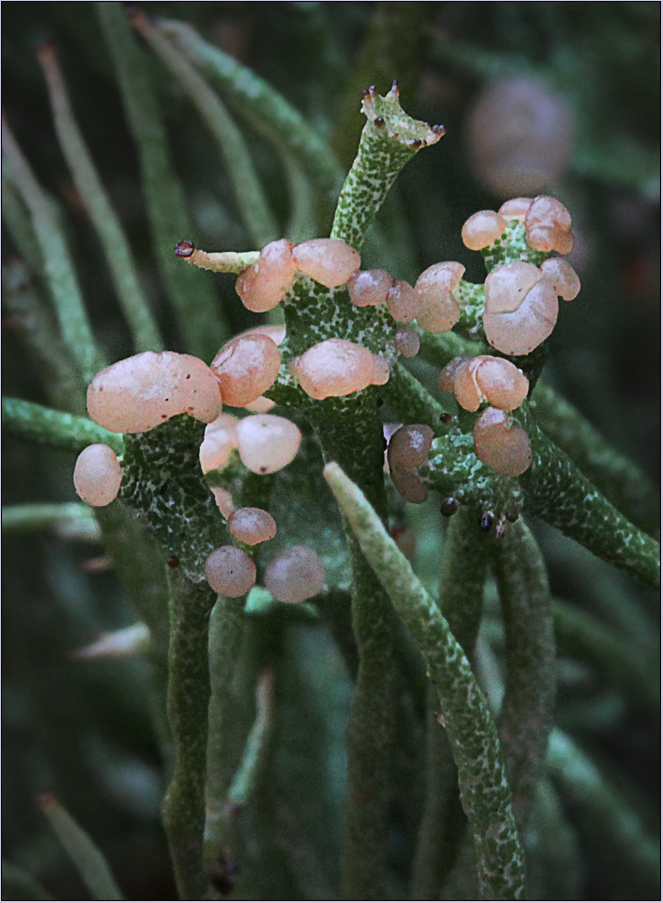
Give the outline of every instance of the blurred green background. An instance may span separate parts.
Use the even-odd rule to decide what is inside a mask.
[[[460,228],[476,209],[495,208],[508,196],[554,193],[572,212],[577,243],[571,258],[584,286],[577,301],[563,305],[546,372],[549,381],[622,451],[659,480],[660,304],[660,3],[179,3],[143,3],[146,13],[182,19],[269,81],[326,136],[346,168],[351,163],[362,123],[359,94],[373,83],[383,94],[397,77],[407,112],[448,129],[439,145],[417,156],[400,177],[380,217],[394,276],[408,280],[439,259],[461,259],[471,280],[483,279],[481,261],[461,246]],[[86,899],[86,893],[33,800],[51,789],[100,844],[129,899],[169,899],[175,894],[158,814],[164,778],[144,696],[145,671],[137,660],[77,661],[70,654],[103,632],[133,623],[133,614],[94,542],[68,540],[48,533],[3,536],[3,856],[33,873],[59,899]],[[156,271],[142,196],[137,156],[124,116],[115,76],[92,3],[11,3],[3,4],[2,53],[5,115],[38,178],[59,204],[97,339],[110,360],[132,351],[96,236],[77,197],[54,134],[45,85],[33,49],[47,39],[55,43],[80,126],[130,239],[144,287],[171,349],[183,350]],[[656,829],[660,731],[649,715],[624,707],[617,694],[572,675],[560,684],[560,724],[582,736]],[[197,241],[207,250],[250,249],[216,146],[182,92],[157,59],[148,54],[175,165],[184,187]],[[597,612],[628,612],[623,629],[655,647],[658,636],[658,600],[549,530],[539,531],[555,595]],[[73,457],[6,437],[3,443],[3,504],[73,500]],[[49,403],[10,316],[3,319],[3,394]],[[631,879],[590,849],[585,891],[589,899],[631,897]],[[253,156],[281,225],[287,222],[287,197],[278,165],[268,146],[246,128]],[[234,332],[256,323],[235,298],[232,279],[205,274]],[[3,230],[3,265],[17,253]],[[341,687],[338,720],[341,725],[348,693]],[[323,210],[310,236],[324,230]]]

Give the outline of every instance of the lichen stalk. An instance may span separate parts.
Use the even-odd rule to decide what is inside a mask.
[[[505,689],[498,726],[509,782],[512,788],[514,814],[522,832],[527,823],[537,785],[544,772],[548,737],[553,725],[556,678],[556,654],[551,602],[546,569],[535,540],[522,518],[507,529],[503,537],[493,540],[491,547],[491,563],[497,585],[503,612],[505,636]]]
[[[209,619],[216,597],[207,584],[195,586],[178,572],[172,571],[169,576],[170,594],[170,635],[169,650],[168,715],[173,738],[175,755],[173,772],[163,804],[162,813],[179,893],[182,900],[212,899],[203,861],[203,840],[205,820],[205,783],[208,728],[208,707],[210,694],[208,658],[208,639]]]
[[[496,729],[483,694],[475,680],[468,660],[451,633],[447,622],[385,530],[379,518],[361,492],[335,463],[325,467],[325,475],[361,546],[363,552],[408,628],[418,643],[440,697],[441,718],[450,738],[459,776],[461,798],[472,829],[482,896],[486,899],[520,899],[524,891],[524,873],[523,856],[511,806],[511,798]]]
[[[439,699],[435,688],[431,686],[426,739],[427,750],[426,795],[418,837],[411,889],[411,899],[436,899],[455,862],[465,830],[465,821],[458,797],[458,778],[448,737],[440,728],[436,715],[439,710]],[[481,618],[484,586],[487,573],[489,538],[478,529],[472,510],[460,509],[451,519],[445,538],[440,585],[440,606],[454,637],[471,660]]]

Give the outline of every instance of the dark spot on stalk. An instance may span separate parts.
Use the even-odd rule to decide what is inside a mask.
[[[492,512],[484,512],[479,519],[479,525],[480,529],[484,532],[488,532],[491,530],[493,523],[493,516]]]
[[[174,569],[180,566],[180,562],[179,558],[176,554],[171,554],[167,560],[167,564],[169,568]]]
[[[459,507],[459,501],[451,497],[447,497],[442,503],[440,509],[442,515],[446,517],[450,517],[456,513]]]
[[[451,423],[453,419],[453,417],[450,413],[444,412],[440,414],[439,419],[442,423],[447,424]]]
[[[177,243],[174,250],[176,255],[182,257],[186,258],[191,257],[195,250],[195,246],[192,241],[182,240]]]

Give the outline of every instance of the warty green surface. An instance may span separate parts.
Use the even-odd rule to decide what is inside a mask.
[[[476,683],[468,660],[449,629],[449,625],[412,571],[409,564],[388,535],[380,520],[363,495],[335,463],[325,467],[325,475],[367,558],[398,612],[415,638],[427,663],[429,674],[440,696],[441,721],[448,732],[459,773],[459,782],[463,806],[473,831],[482,896],[487,899],[520,899],[524,891],[524,871],[523,856],[511,806],[511,794],[506,780],[504,764],[495,727],[482,692]]]
[[[204,479],[199,461],[199,447],[203,440],[205,425],[183,413],[146,433],[125,435],[125,450],[122,462],[123,472],[120,498],[146,521],[152,533],[168,552],[177,556],[182,570],[191,581],[198,582],[205,580],[205,560],[215,548],[230,543],[230,537],[212,493]]]

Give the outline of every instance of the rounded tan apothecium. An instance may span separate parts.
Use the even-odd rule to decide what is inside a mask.
[[[247,335],[240,335],[223,346],[212,362],[210,368],[218,378],[224,402],[229,405],[241,407],[254,401],[274,384],[282,360],[276,343],[267,335],[254,333]]]
[[[525,472],[530,466],[532,455],[530,441],[526,431],[517,424],[513,423],[508,413],[489,406],[479,417],[473,431],[473,436],[476,454],[480,461],[500,474],[506,476],[517,476]]]
[[[351,302],[357,307],[374,306],[386,303],[388,294],[394,283],[393,277],[386,270],[378,269],[358,270],[351,275],[346,284]]]
[[[341,397],[361,390],[372,384],[381,385],[389,380],[389,367],[386,361],[366,348],[350,341],[337,338],[330,338],[314,345],[298,358],[294,359],[290,366],[291,371],[298,380],[302,389],[313,399],[320,400],[330,397]]]
[[[232,452],[238,447],[237,430],[238,418],[224,412],[211,423],[206,426],[203,441],[199,450],[199,456],[202,472],[207,473],[216,469],[223,469],[230,459]]]
[[[546,339],[554,329],[558,314],[558,298],[552,279],[531,263],[516,261],[495,267],[485,279],[485,308],[483,318],[484,332],[489,343],[498,350],[508,355],[524,355],[529,353]]]
[[[244,595],[254,586],[256,578],[256,568],[250,557],[242,550],[230,545],[217,548],[210,554],[207,560],[205,570],[207,580],[211,588],[220,596],[231,598],[236,598]]]
[[[176,415],[186,413],[206,423],[213,421],[221,413],[222,397],[216,376],[203,361],[190,355],[167,351],[163,352],[144,352],[120,361],[97,374],[88,388],[87,405],[90,416],[97,424],[113,432],[139,433],[150,430]]]
[[[237,279],[236,290],[246,308],[253,312],[265,312],[275,307],[292,286],[296,269],[292,254],[292,244],[286,239],[280,239],[266,245],[260,253],[258,261],[242,273]]]
[[[85,448],[78,456],[74,471],[74,485],[77,493],[83,501],[92,506],[99,507],[105,506],[115,499],[119,491],[122,478],[122,471],[115,452],[108,446],[104,444],[94,444]]]
[[[256,414],[244,418],[237,424],[238,451],[242,462],[248,469],[258,474],[267,474],[276,472],[289,464],[295,458],[300,446],[302,435],[296,424],[286,418],[270,414]]]
[[[277,527],[275,520],[268,512],[263,509],[254,507],[237,508],[231,513],[228,519],[228,529],[235,538],[248,545],[253,545],[270,540],[276,535]]]
[[[325,572],[324,567],[317,553],[309,547],[301,545],[287,548],[276,557],[265,570],[264,584],[275,600],[287,603],[300,603],[320,593],[325,587]]]
[[[327,287],[335,287],[347,283],[352,274],[359,269],[361,262],[360,254],[340,239],[320,238],[303,242],[293,248],[292,253],[296,268],[309,277]]]
[[[471,250],[480,250],[491,245],[504,234],[506,227],[506,222],[502,215],[491,210],[482,210],[470,216],[463,225],[461,235],[464,245]]]
[[[434,334],[440,334],[450,331],[460,317],[460,307],[453,293],[457,288],[466,269],[463,265],[455,261],[445,261],[433,265],[425,270],[419,277],[415,285],[415,290],[420,297],[421,303],[416,317],[418,325],[423,329]]]
[[[511,362],[502,358],[489,355],[481,355],[470,359],[461,359],[459,366],[452,360],[451,365],[453,372],[453,389],[459,404],[466,410],[475,412],[486,400],[492,406],[509,412],[520,406],[527,396],[529,389],[529,381],[522,371]],[[440,378],[440,388],[448,384],[448,378],[446,374]]]
[[[525,219],[526,237],[528,244],[536,250],[543,252],[555,251],[561,254],[568,254],[573,248],[574,240],[571,231],[572,221],[571,216],[566,207],[554,198],[547,196],[539,196],[534,198],[527,211]]]

